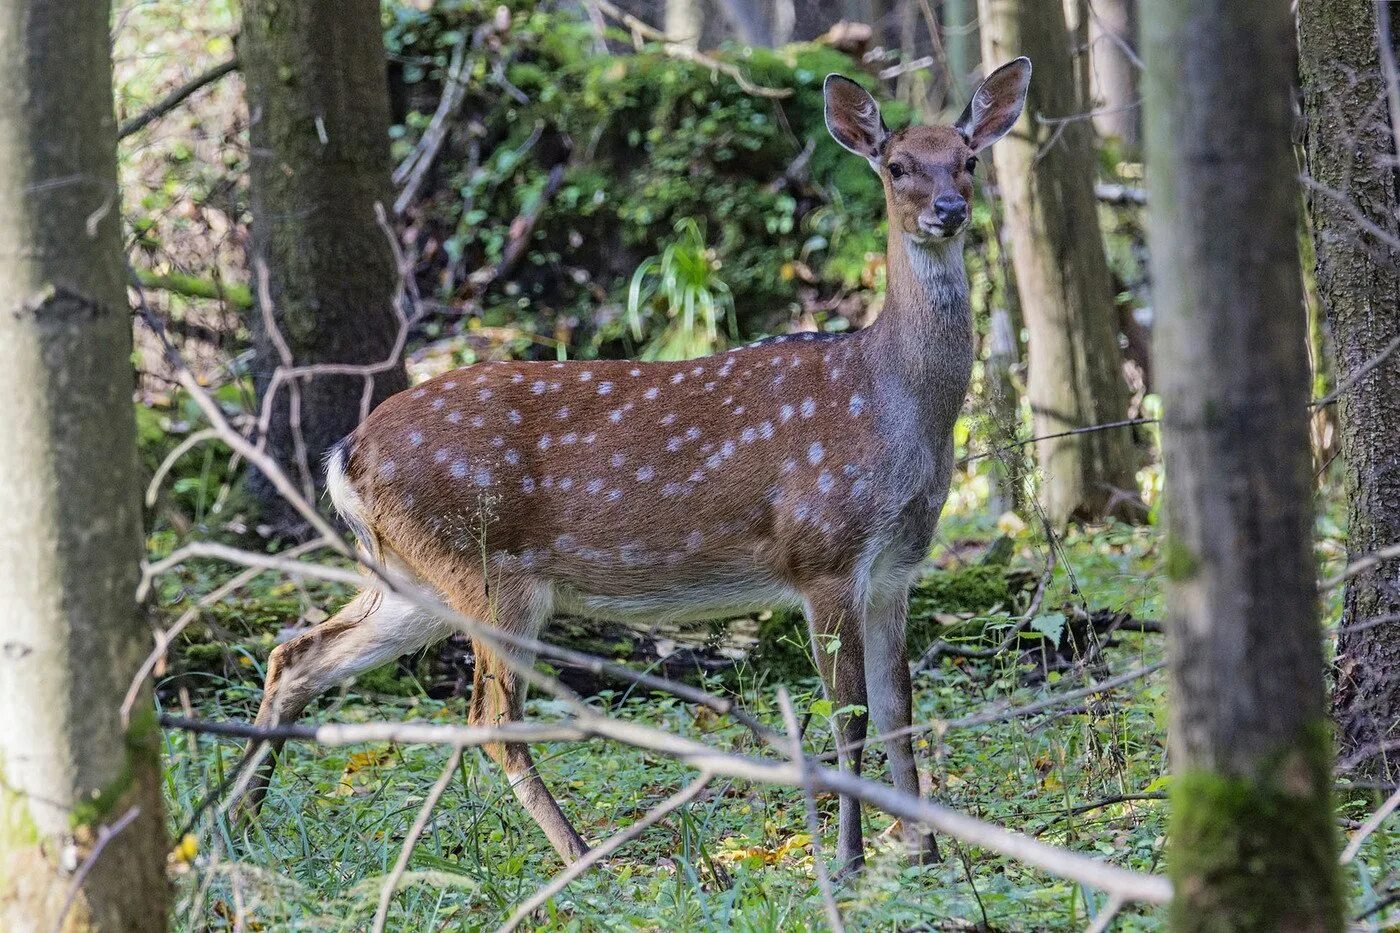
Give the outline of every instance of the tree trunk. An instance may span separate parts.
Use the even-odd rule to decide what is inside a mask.
[[[1127,405],[1113,299],[1093,190],[1095,159],[1089,122],[1042,123],[1039,118],[1069,117],[1084,111],[1075,89],[1066,22],[1060,0],[980,0],[983,65],[986,71],[1018,55],[1029,55],[1035,67],[1024,115],[1011,133],[993,151],[1012,236],[1014,270],[1029,334],[1029,393],[1038,436],[1123,419]],[[1142,518],[1135,480],[1135,456],[1130,432],[1110,429],[1042,441],[1037,447],[1045,509],[1053,522],[1096,519],[1111,515],[1130,520]]]
[[[1400,233],[1400,175],[1394,167],[1396,152],[1377,40],[1376,6],[1369,0],[1303,0],[1298,10],[1307,121],[1307,159],[1310,178],[1336,194],[1313,190],[1308,198],[1315,234],[1317,284],[1335,345],[1341,436],[1349,503],[1348,553],[1351,558],[1400,542],[1400,352],[1392,351],[1379,365],[1363,370],[1400,337],[1400,250],[1362,231],[1353,213],[1358,212],[1394,242]],[[1344,754],[1400,737],[1400,560],[1390,560],[1356,576],[1347,585],[1337,653],[1333,712]],[[1375,758],[1372,770],[1385,771],[1384,758]],[[1392,761],[1385,776],[1388,780],[1400,773]]]
[[[141,694],[128,727],[119,713],[123,698],[151,642],[134,601],[142,549],[134,418],[131,320],[124,285],[107,3],[16,0],[0,7],[0,242],[0,421],[0,592],[5,614],[0,630],[0,903],[0,930],[164,930],[167,902],[158,734],[149,692]],[[104,837],[107,841],[77,889],[78,871]]]
[[[376,205],[389,206],[388,98],[379,5],[371,0],[249,0],[244,4],[240,54],[251,114],[251,186],[254,277],[265,268],[271,307],[255,309],[251,321],[255,352],[255,381],[261,405],[273,390],[274,373],[290,358],[297,367],[319,364],[348,364],[375,368],[370,375],[313,375],[276,388],[265,438],[269,452],[308,492],[319,488],[323,452],[356,426],[369,408],[407,385],[403,363],[392,358],[401,326],[392,306],[399,281],[387,236],[376,219]],[[301,523],[260,476],[253,483],[265,507],[264,518],[276,528],[295,527]]]
[[[1165,555],[1172,690],[1172,809],[1168,863],[1176,891],[1170,925],[1177,931],[1339,931],[1343,927],[1331,796],[1331,766],[1311,530],[1311,476],[1307,429],[1308,378],[1297,235],[1296,169],[1290,143],[1293,30],[1288,4],[1275,0],[1180,0],[1144,5],[1143,43],[1147,61],[1147,152],[1153,187],[1147,222],[1158,325],[1154,345],[1164,412],[1167,524]]]
[[[736,36],[741,43],[769,47],[774,43],[770,23],[766,16],[766,8],[757,0],[719,0],[719,5],[733,28]]]
[[[943,42],[947,57],[947,65],[952,81],[948,96],[952,101],[963,102],[977,84],[971,79],[980,62],[976,4],[975,0],[944,0],[941,9]]]
[[[1100,135],[1106,138],[1116,138],[1127,150],[1136,151],[1140,144],[1140,128],[1141,108],[1138,101],[1138,69],[1131,52],[1136,51],[1133,0],[1093,0],[1087,23],[1090,49],[1088,60],[1090,98],[1096,111],[1093,122]]]
[[[663,32],[680,44],[690,48],[698,48],[704,29],[704,0],[665,0],[664,7]]]

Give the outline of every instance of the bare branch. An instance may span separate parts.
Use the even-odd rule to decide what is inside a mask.
[[[121,124],[118,130],[118,140],[123,139],[139,131],[168,114],[182,104],[188,98],[203,88],[210,85],[239,68],[239,58],[235,56],[215,66],[176,89],[158,102],[135,117]]]

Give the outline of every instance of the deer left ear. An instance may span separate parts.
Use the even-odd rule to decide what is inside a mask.
[[[1025,57],[1020,57],[1005,64],[990,74],[976,90],[963,113],[954,126],[964,137],[974,153],[980,152],[1004,136],[1018,120],[1024,107],[1031,74],[1031,61]]]
[[[824,84],[824,109],[826,126],[833,138],[845,148],[865,158],[877,171],[885,142],[889,132],[881,116],[877,102],[867,91],[854,81],[838,74],[828,74]]]

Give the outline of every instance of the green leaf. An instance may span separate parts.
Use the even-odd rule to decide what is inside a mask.
[[[1058,646],[1065,628],[1066,620],[1064,613],[1048,613],[1036,616],[1030,623],[1031,629],[1041,634]]]

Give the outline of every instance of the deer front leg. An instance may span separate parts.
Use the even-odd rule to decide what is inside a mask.
[[[520,743],[490,743],[484,750],[504,770],[516,798],[543,832],[566,864],[576,861],[589,850],[536,770],[528,745]],[[540,598],[540,586],[531,579],[512,577],[492,580],[492,599],[486,600],[484,584],[479,592],[464,588],[453,601],[454,608],[468,616],[486,619],[492,626],[536,638],[550,616],[548,601]],[[515,672],[497,650],[479,637],[473,640],[475,667],[469,714],[471,724],[488,726],[522,721],[528,686]],[[530,660],[518,652],[512,657]]]
[[[566,864],[576,861],[588,851],[588,847],[575,829],[538,773],[527,745],[519,743],[490,743],[485,748],[486,752],[504,771],[519,802],[541,829]],[[481,640],[473,640],[475,659],[474,681],[470,709],[470,722],[474,725],[494,725],[523,719],[526,687],[494,651]]]
[[[859,776],[862,769],[863,747],[868,721],[862,632],[864,617],[863,607],[854,598],[854,587],[843,586],[818,589],[807,596],[806,606],[816,663],[822,679],[825,694],[835,712],[834,729],[838,752],[838,767]],[[861,804],[856,798],[843,795],[839,799],[838,822],[837,871],[847,873],[860,870],[864,864],[864,855]]]
[[[878,734],[890,736],[883,740],[893,785],[899,791],[916,796],[921,793],[910,733],[912,693],[906,642],[907,612],[907,590],[895,594],[880,596],[873,600],[866,617],[864,658],[866,679],[869,686],[869,708]],[[926,863],[940,860],[936,839],[932,833],[921,831],[916,825],[902,824],[903,838],[915,860]]]

